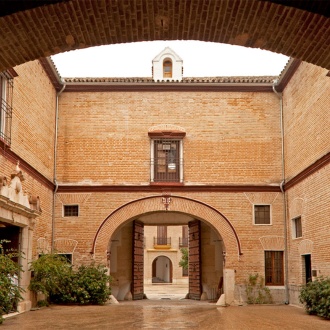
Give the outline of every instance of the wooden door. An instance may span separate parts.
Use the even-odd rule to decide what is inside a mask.
[[[202,291],[201,266],[201,228],[199,220],[195,220],[188,223],[189,229],[189,299],[200,300],[201,295]]]
[[[133,263],[132,272],[133,270],[132,279],[132,294],[133,300],[139,300],[143,299],[144,293],[143,283],[144,281],[144,270],[143,272],[144,264],[144,224],[138,221],[133,221]]]
[[[167,245],[167,226],[157,226],[157,245]]]

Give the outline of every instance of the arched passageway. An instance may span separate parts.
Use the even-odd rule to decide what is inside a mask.
[[[130,1],[60,0],[51,1],[29,1],[29,5],[9,5],[2,5],[2,17],[0,17],[0,29],[1,33],[0,44],[0,71],[28,61],[62,52],[94,46],[121,43],[158,40],[195,40],[224,43],[268,50],[306,61],[330,69],[330,46],[328,39],[330,32],[329,3],[325,1],[308,1],[248,0],[208,1],[198,0],[184,1],[170,0],[163,3],[148,0]]]
[[[174,251],[179,251],[178,241],[169,246],[156,244],[148,250],[148,239],[153,239],[150,234],[145,236],[143,226],[170,224],[176,226],[189,225],[189,294],[192,299],[199,299],[203,291],[215,300],[220,280],[231,284],[225,286],[228,299],[233,299],[234,293],[234,269],[239,267],[241,248],[239,239],[234,228],[226,217],[217,210],[199,201],[179,196],[171,196],[165,209],[164,196],[153,196],[133,201],[124,205],[113,212],[104,220],[95,236],[93,247],[94,258],[98,261],[109,264],[111,274],[115,277],[115,290],[119,300],[126,299],[129,292],[133,293],[133,299],[142,299],[143,293],[144,274],[148,268],[148,264],[144,265],[143,259],[151,260],[149,270],[154,278],[165,283],[171,283],[173,278],[173,265],[170,259],[175,257]],[[143,251],[151,252],[146,259],[146,252]],[[177,273],[174,280],[177,281]],[[176,263],[180,262],[176,258]]]

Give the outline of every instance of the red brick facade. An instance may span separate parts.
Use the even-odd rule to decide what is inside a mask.
[[[23,183],[24,190],[40,197],[42,211],[33,229],[32,258],[42,251],[58,250],[63,253],[73,253],[73,264],[87,263],[94,259],[107,263],[112,237],[120,228],[149,213],[166,212],[174,217],[185,214],[202,221],[219,235],[223,242],[221,253],[226,271],[231,271],[230,280],[234,279],[231,303],[240,299],[238,292],[250,273],[265,274],[265,251],[284,251],[288,247],[288,268],[284,270],[292,303],[297,303],[296,290],[304,281],[304,255],[311,255],[311,263],[316,275],[330,275],[330,261],[328,252],[329,206],[329,95],[330,79],[326,75],[327,71],[306,63],[301,64],[283,91],[284,163],[285,179],[283,175],[281,119],[281,107],[279,98],[272,90],[272,84],[268,82],[266,91],[253,91],[254,81],[247,83],[251,90],[245,91],[233,83],[230,90],[198,90],[198,84],[192,92],[174,84],[172,90],[154,90],[154,86],[140,87],[144,84],[134,83],[126,91],[106,90],[94,84],[93,91],[73,91],[71,82],[58,97],[58,133],[56,142],[56,91],[38,60],[14,68],[19,75],[14,80],[14,94],[11,148],[2,146],[0,175],[9,177],[18,160],[27,180]],[[185,131],[183,139],[183,183],[166,185],[150,183],[151,139],[148,135],[149,130],[164,129]],[[268,225],[254,225],[254,204],[270,206],[272,222]],[[303,237],[292,239],[292,219],[301,215]],[[79,205],[79,217],[63,217],[63,205]],[[278,303],[288,299],[283,285],[273,290]],[[167,211],[163,199],[164,195],[171,198]],[[56,172],[53,164],[56,153]],[[313,167],[321,159],[321,166]]]

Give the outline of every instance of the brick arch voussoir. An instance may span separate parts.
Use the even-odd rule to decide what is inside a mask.
[[[216,209],[200,201],[178,196],[171,196],[170,211],[188,214],[212,226],[219,234],[222,237],[226,251],[228,266],[231,262],[235,263],[240,255],[242,254],[240,241],[235,229],[227,218]],[[106,262],[107,251],[109,240],[116,230],[118,228],[125,223],[134,219],[137,219],[139,215],[152,212],[164,211],[165,208],[162,200],[163,196],[153,196],[135,200],[130,202],[113,211],[102,223],[95,234],[92,251],[95,260],[104,263]]]
[[[156,1],[140,0],[131,6],[121,1],[106,0],[101,2],[71,0],[17,12],[0,18],[0,27],[5,37],[0,40],[0,72],[4,70],[29,61],[63,52],[95,46],[157,40],[197,40],[209,42],[223,43],[267,50],[299,59],[330,69],[330,45],[326,37],[330,34],[330,19],[325,16],[267,1],[253,0],[249,1],[231,0],[229,6],[226,2],[191,0],[189,6],[180,6],[176,0],[168,0],[164,6],[158,6]],[[279,24],[279,21],[291,24]]]

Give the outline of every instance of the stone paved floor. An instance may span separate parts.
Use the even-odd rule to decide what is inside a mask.
[[[315,316],[308,316],[303,309],[297,307],[281,305],[226,307],[217,307],[214,303],[185,300],[144,300],[142,301],[127,301],[119,304],[100,306],[53,306],[11,317],[6,319],[3,325],[0,325],[0,329],[34,330],[39,329],[47,330],[60,329],[111,329],[116,330],[145,329],[163,330],[192,329],[219,330],[224,329],[243,330],[256,330],[279,329],[283,330],[300,329],[309,329],[313,330],[330,329],[330,322]]]
[[[144,284],[144,292],[149,300],[159,300],[166,299],[177,300],[184,299],[189,291],[188,284],[170,284],[164,283],[162,284]]]

